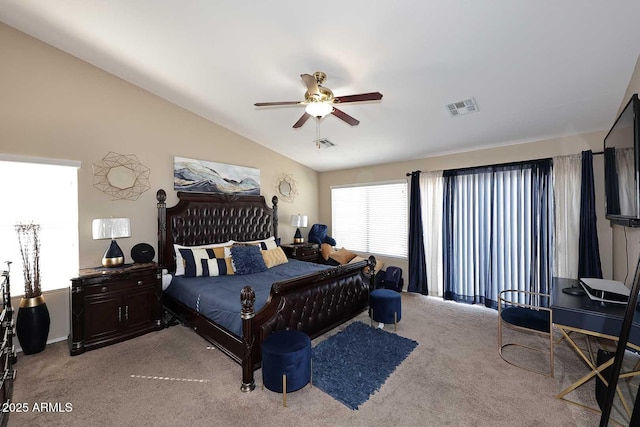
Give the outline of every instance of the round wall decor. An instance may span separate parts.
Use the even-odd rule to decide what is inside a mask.
[[[297,182],[293,178],[291,174],[281,174],[276,180],[275,188],[276,192],[279,196],[280,200],[291,203],[298,194],[297,186]]]
[[[110,196],[112,200],[137,200],[142,193],[150,189],[149,179],[150,169],[144,165],[140,163],[136,156],[131,154],[123,155],[113,152],[109,152],[103,159],[97,162],[93,163],[94,183],[94,187]]]

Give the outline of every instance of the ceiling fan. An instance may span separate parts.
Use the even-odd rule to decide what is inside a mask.
[[[316,72],[312,75],[308,74],[301,74],[301,78],[307,89],[304,101],[266,102],[254,103],[256,107],[295,105],[305,105],[305,112],[293,126],[293,128],[299,128],[311,117],[321,118],[329,114],[333,115],[352,126],[360,124],[358,120],[335,107],[337,104],[341,104],[353,102],[374,101],[382,99],[382,94],[378,92],[374,92],[336,97],[331,90],[322,85],[326,79],[326,74],[322,72]]]

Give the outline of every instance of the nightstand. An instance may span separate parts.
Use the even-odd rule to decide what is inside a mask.
[[[162,288],[160,267],[154,263],[135,263],[113,268],[105,268],[101,267],[81,269],[77,278],[73,278],[70,295],[71,307],[69,345],[71,355],[76,355],[94,349],[132,338],[163,327],[161,316],[161,304]]]
[[[305,243],[301,244],[285,244],[281,245],[281,246],[288,258],[296,259],[298,260],[310,262],[318,262],[320,258],[320,245],[316,244]]]

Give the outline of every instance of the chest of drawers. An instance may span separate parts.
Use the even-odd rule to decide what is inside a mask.
[[[2,294],[2,311],[0,314],[0,337],[2,341],[0,348],[0,399],[3,409],[5,404],[11,400],[16,372],[13,368],[13,365],[17,360],[13,339],[15,334],[14,313],[11,303],[10,288],[9,267],[10,263],[7,263],[7,270],[3,271],[0,280],[0,286]],[[6,426],[8,422],[9,412],[4,410],[0,412],[0,426]]]

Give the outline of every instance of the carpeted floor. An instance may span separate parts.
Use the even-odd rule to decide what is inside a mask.
[[[355,412],[320,390],[308,386],[287,396],[288,408],[282,408],[281,395],[261,389],[261,371],[256,371],[257,389],[249,394],[240,392],[241,368],[186,327],[177,326],[70,358],[66,342],[50,345],[44,352],[29,356],[19,354],[13,401],[31,408],[37,403],[44,402],[64,411],[11,413],[9,426],[178,426],[240,425],[245,426],[457,426],[597,426],[599,414],[554,398],[554,394],[582,376],[587,371],[566,343],[558,345],[556,355],[556,378],[548,378],[513,367],[500,359],[496,349],[497,313],[491,310],[447,302],[438,299],[402,293],[403,317],[396,333],[420,343],[379,390]],[[590,383],[570,395],[586,404],[595,405],[594,384]],[[363,313],[356,320],[369,322]],[[327,337],[323,336],[313,341],[314,346]]]

